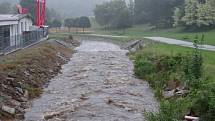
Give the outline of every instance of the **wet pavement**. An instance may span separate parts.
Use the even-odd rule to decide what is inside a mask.
[[[158,108],[158,104],[147,82],[137,79],[133,75],[133,64],[126,55],[127,51],[125,50],[121,50],[119,46],[110,43],[91,41],[83,41],[80,47],[77,48],[77,53],[74,54],[69,63],[63,66],[62,73],[52,79],[48,87],[44,91],[44,92],[40,98],[33,101],[31,108],[27,110],[25,116],[27,121],[144,121],[144,112],[156,112]]]
[[[193,42],[191,42],[180,40],[168,38],[162,37],[146,37],[144,38],[159,42],[169,44],[182,46],[186,47],[195,48],[195,45],[194,47]],[[199,47],[199,49],[213,51],[215,51],[215,46],[211,45],[198,45]]]

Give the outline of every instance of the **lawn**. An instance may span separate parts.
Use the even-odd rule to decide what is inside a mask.
[[[192,48],[182,47],[174,45],[170,45],[166,44],[154,43],[156,44],[153,44],[143,49],[143,52],[148,52],[155,53],[159,55],[163,55],[161,54],[168,55],[175,55],[181,53],[181,54],[185,54],[189,52],[192,52],[193,50]],[[207,51],[202,51],[201,50],[204,61],[204,72],[207,77],[210,77],[210,81],[211,80],[215,81],[215,74],[214,76],[215,68],[215,52]]]
[[[128,28],[124,34],[123,31],[119,30],[113,30],[105,31],[100,27],[96,24],[93,24],[92,30],[93,28],[95,32],[99,34],[103,34],[118,35],[127,36],[135,38],[139,38],[151,36],[157,36],[173,38],[183,40],[189,41],[193,41],[196,36],[202,36],[203,33],[205,37],[205,44],[215,45],[215,30],[213,30],[202,32],[189,32],[181,31],[184,29],[180,28],[162,29],[154,29],[153,27],[146,25],[137,25],[131,28]]]

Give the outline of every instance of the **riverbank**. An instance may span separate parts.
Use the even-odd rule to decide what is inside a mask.
[[[0,62],[0,101],[0,119],[5,121],[7,119],[19,118],[23,118],[25,110],[28,106],[28,101],[37,97],[42,93],[43,87],[48,85],[50,79],[60,72],[61,66],[66,63],[67,63],[70,58],[74,52],[72,49],[65,46],[53,40],[47,40],[29,48],[19,51],[3,57],[1,57]],[[72,44],[70,42],[68,45]],[[67,42],[69,41],[64,41]]]
[[[161,104],[159,113],[155,114],[146,114],[149,121],[154,121],[158,120],[165,121],[179,120],[183,120],[185,115],[188,115],[191,111],[195,113],[191,116],[199,116],[202,120],[213,121],[214,117],[214,109],[215,111],[214,102],[214,84],[215,77],[213,73],[215,70],[215,63],[214,52],[196,50],[191,48],[183,47],[172,45],[157,43],[152,43],[137,51],[130,54],[131,57],[134,61],[135,65],[135,69],[134,69],[136,76],[144,80],[147,80],[153,88],[155,92],[156,97],[160,100]],[[201,107],[204,105],[204,108]]]

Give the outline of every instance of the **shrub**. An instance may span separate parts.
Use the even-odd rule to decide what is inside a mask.
[[[148,60],[149,59],[142,57],[144,56],[137,56],[135,60],[135,64],[134,67],[135,65],[134,71],[137,77],[138,76],[139,78],[146,79],[147,77],[147,75],[149,75],[154,72],[155,68],[154,64]]]
[[[179,99],[175,101],[173,100],[165,100],[161,101],[160,105],[160,109],[158,113],[157,114],[151,113],[146,113],[146,117],[147,121],[180,121],[180,119],[183,119],[184,115],[186,112],[185,106],[186,108],[190,106],[189,100],[188,100]]]
[[[198,45],[199,41],[198,43],[198,39],[196,36],[196,39],[194,41],[194,46],[195,48],[192,54],[187,54],[187,57],[189,58],[185,58],[183,64],[184,68],[184,72],[187,85],[192,88],[199,88],[199,87],[201,84],[201,82],[200,82],[203,75],[203,59],[201,54],[201,50],[200,52]],[[203,42],[204,37],[203,35],[201,42],[202,40]]]
[[[209,83],[207,84],[201,84],[203,85],[200,90],[193,92],[192,96],[193,100],[193,108],[197,113],[200,116],[201,120],[206,121],[214,121],[215,117],[215,83]]]

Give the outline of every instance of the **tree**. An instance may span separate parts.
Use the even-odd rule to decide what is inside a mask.
[[[213,28],[215,25],[215,0],[185,0],[184,7],[179,8],[175,9],[173,19],[174,17],[174,25],[183,25],[187,28],[194,30],[199,29],[204,29]],[[183,15],[183,17],[180,16]]]
[[[27,8],[29,11],[29,13],[32,17],[34,22],[36,20],[35,16],[36,18],[36,0],[20,0],[20,4],[23,8]]]
[[[100,5],[97,5],[95,11],[94,10],[95,14],[96,20],[100,25],[105,26],[105,30],[107,26],[114,29],[121,29],[125,30],[125,28],[132,26],[131,11],[126,4],[127,3],[123,0],[116,0],[114,1],[106,2]]]
[[[172,19],[173,13],[174,8],[183,4],[183,0],[135,0],[135,23],[138,24],[147,24],[149,23],[157,27],[163,28],[164,27],[171,27],[173,23],[173,17]]]
[[[57,19],[61,20],[62,17],[61,16],[55,9],[51,8],[52,9],[46,8],[46,24],[49,25],[50,25],[50,22],[51,24],[53,20]]]
[[[183,22],[184,20],[184,22],[188,27],[192,27],[196,26],[197,22],[197,14],[198,10],[197,12],[198,6],[199,4],[197,0],[185,0],[185,15],[182,19]]]
[[[85,16],[83,16],[79,18],[79,22],[77,23],[79,23],[79,27],[82,28],[83,28],[83,33],[85,29],[86,28],[90,28],[91,26],[91,24],[89,18]]]
[[[184,13],[183,12],[180,8],[176,7],[174,11],[174,13],[173,17],[174,21],[173,25],[174,27],[178,26],[182,24],[181,18],[182,18]]]
[[[79,19],[81,18],[77,18],[75,19],[74,20],[74,26],[76,29],[76,33],[78,33],[78,27],[80,26],[79,23]]]
[[[135,13],[134,15],[135,11],[135,5],[134,0],[129,0],[129,9],[132,25],[134,22],[134,17]]]
[[[7,14],[11,13],[12,7],[11,9],[11,4],[7,2],[4,2],[0,4],[0,14]]]
[[[209,13],[208,16],[211,21],[211,24],[214,28],[215,24],[215,6],[214,8],[215,4],[215,0],[207,0],[206,4],[207,4],[209,12],[208,10]]]
[[[67,18],[69,19],[65,19],[64,24],[65,26],[69,28],[69,32],[72,32],[70,31],[73,26],[74,28],[74,19],[72,18]]]
[[[200,4],[198,5],[197,14],[197,18],[196,23],[198,27],[207,26],[209,26],[212,22],[213,24],[213,21],[210,16],[209,13],[210,15],[210,9],[208,5],[209,4]]]
[[[128,7],[127,7],[125,2],[121,1],[119,1],[119,3],[112,7],[118,8],[115,6],[119,6],[117,7],[121,9],[117,9],[113,12],[115,13],[113,20],[112,18],[112,28],[122,29],[124,34],[126,28],[128,28],[132,26],[132,19],[131,15],[132,16],[130,11]]]
[[[62,26],[62,22],[60,20],[56,19],[55,18],[52,22],[50,27],[56,28],[60,28]]]
[[[106,2],[100,5],[96,5],[96,8],[94,9],[95,19],[98,23],[100,25],[105,27],[105,31],[107,28],[110,24],[110,22],[112,18],[112,14],[110,12],[110,7],[109,9],[110,3],[108,2]]]

